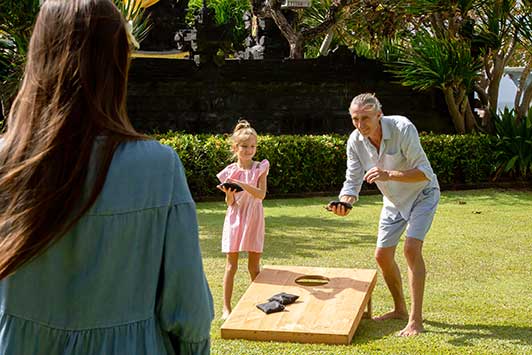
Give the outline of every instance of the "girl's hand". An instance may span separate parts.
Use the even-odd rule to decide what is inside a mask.
[[[231,195],[231,198],[235,193],[237,191],[231,188],[227,188],[223,186],[221,184],[216,186],[219,190],[223,191],[226,195]]]
[[[225,201],[228,206],[232,205],[235,201],[235,196],[236,190],[233,188],[222,186],[222,184],[218,185],[216,187],[225,193]]]
[[[246,184],[238,180],[232,179],[233,178],[228,178],[226,181],[226,182],[233,183],[238,185],[244,189]]]

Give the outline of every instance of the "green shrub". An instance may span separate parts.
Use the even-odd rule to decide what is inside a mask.
[[[529,110],[528,115],[519,120],[517,119],[515,111],[506,109],[498,114],[494,115],[494,120],[498,139],[497,146],[498,155],[497,158],[497,164],[498,170],[497,177],[502,173],[508,173],[525,178],[532,173],[532,109]]]
[[[314,136],[297,136],[293,135],[277,136],[267,136],[259,136],[256,160],[268,159],[271,165],[271,173],[268,178],[268,192],[275,193],[333,191],[342,183],[345,172],[345,146],[346,138],[334,135]],[[233,161],[226,135],[199,135],[171,133],[154,136],[162,143],[171,146],[179,155],[185,167],[188,181],[191,191],[197,196],[209,196],[218,192],[216,186],[219,182],[216,177],[217,173]]]
[[[274,194],[317,192],[339,192],[345,177],[346,159],[346,143],[348,136],[336,135],[290,135],[274,136],[259,136],[256,160],[268,159],[271,165],[268,181],[268,192]],[[495,138],[487,135],[446,135],[422,134],[420,139],[435,172],[441,184],[472,183],[488,181],[495,169]],[[154,136],[162,143],[171,146],[179,155],[184,164],[190,189],[195,197],[212,196],[220,192],[215,188],[219,182],[216,177],[217,173],[233,161],[226,135],[198,135],[169,132],[170,133]]]
[[[495,159],[496,155],[494,151],[496,140],[494,137],[487,135],[471,134],[465,135],[442,135],[429,134],[425,135],[421,135],[420,140],[434,171],[438,177],[440,184],[461,184],[465,183],[469,184],[488,181],[495,168]]]

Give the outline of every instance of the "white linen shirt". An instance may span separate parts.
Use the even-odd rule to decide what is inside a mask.
[[[409,219],[413,203],[422,190],[429,187],[439,188],[439,184],[420,142],[416,128],[406,117],[395,115],[391,116],[381,116],[382,138],[379,152],[372,143],[357,130],[353,131],[347,142],[347,163],[346,178],[339,196],[349,195],[354,196],[358,199],[365,172],[376,166],[385,170],[407,170],[416,168],[423,172],[428,180],[417,182],[376,181],[377,186],[383,195],[383,202],[385,206],[394,206],[405,220]]]

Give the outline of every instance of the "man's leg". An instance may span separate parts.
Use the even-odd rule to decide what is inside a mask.
[[[396,246],[390,247],[377,247],[375,251],[375,258],[382,272],[386,284],[392,295],[394,303],[394,309],[391,311],[381,316],[372,318],[375,320],[400,319],[407,319],[408,317],[405,300],[402,287],[402,282],[399,268],[394,258],[395,254]]]
[[[408,275],[411,300],[411,308],[408,325],[397,335],[404,336],[410,336],[419,334],[424,330],[423,325],[422,310],[424,291],[426,273],[425,264],[422,255],[422,251],[423,241],[416,239],[407,237],[405,242],[404,253],[408,266]]]
[[[408,325],[397,335],[404,336],[409,336],[416,335],[423,331],[423,322],[422,311],[425,283],[426,272],[424,260],[422,254],[423,241],[431,226],[437,207],[440,196],[440,191],[436,188],[432,187],[423,190],[414,203],[406,233],[407,237],[405,241],[404,249],[404,253],[408,266],[408,271],[409,285],[411,300],[411,310]]]

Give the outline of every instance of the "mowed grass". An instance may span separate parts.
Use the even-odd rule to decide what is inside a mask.
[[[298,354],[395,354],[532,354],[532,191],[504,190],[487,190],[443,192],[439,208],[424,246],[424,255],[427,268],[427,280],[424,305],[425,333],[417,337],[401,338],[394,335],[407,323],[403,321],[376,322],[371,320],[362,320],[350,345],[334,345],[228,340],[220,339],[222,297],[222,280],[226,257],[219,251],[225,208],[223,201],[197,204],[201,243],[205,270],[214,298],[216,318],[212,325],[212,354]],[[262,264],[358,268],[377,268],[373,257],[378,219],[381,206],[381,195],[363,196],[349,216],[342,218],[325,211],[323,207],[332,197],[273,200],[264,200],[266,220],[266,238]],[[388,311],[392,306],[391,297],[380,274],[373,295],[373,313],[378,314]],[[233,305],[237,302],[249,285],[246,254],[242,254],[235,282]],[[398,247],[397,259],[403,275],[404,290],[408,295],[405,260],[402,251],[403,239]]]

